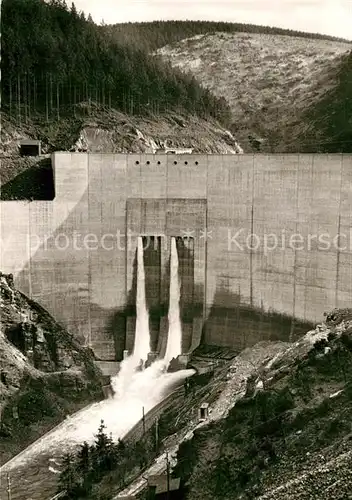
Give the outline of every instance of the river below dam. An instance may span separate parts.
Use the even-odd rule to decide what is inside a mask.
[[[170,296],[169,327],[166,353],[163,359],[158,359],[148,367],[144,368],[150,349],[149,318],[146,305],[142,239],[139,237],[137,253],[138,274],[137,287],[137,315],[134,350],[131,356],[121,362],[120,371],[111,381],[114,397],[92,404],[68,418],[54,429],[4,465],[0,470],[1,485],[0,490],[2,500],[7,498],[7,474],[11,481],[11,500],[47,500],[56,493],[62,455],[69,451],[74,451],[85,441],[93,443],[101,421],[106,425],[106,431],[116,441],[123,438],[128,432],[143,417],[143,410],[145,414],[162,401],[189,376],[193,375],[194,370],[182,370],[170,373],[166,371],[170,361],[181,354],[181,343],[182,333],[179,312],[180,288],[178,276],[178,258],[175,240],[172,241],[170,263]]]

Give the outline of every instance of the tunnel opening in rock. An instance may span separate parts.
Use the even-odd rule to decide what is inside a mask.
[[[10,327],[6,329],[6,336],[9,341],[19,350],[24,354],[25,354],[26,350],[26,338],[24,330],[21,324],[17,324]]]

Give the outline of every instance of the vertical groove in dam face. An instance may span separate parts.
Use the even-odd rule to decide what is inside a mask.
[[[193,319],[194,284],[194,238],[189,238],[185,239],[181,237],[177,237],[176,242],[179,264],[179,273],[181,285],[181,291],[180,304],[181,318],[183,323],[192,323]]]
[[[176,359],[182,352],[182,327],[180,315],[180,292],[181,290],[179,272],[179,260],[176,242],[178,238],[172,237],[171,239],[170,264],[170,277],[169,300],[168,323],[168,332],[165,356],[165,360],[167,364],[173,359]]]
[[[164,356],[166,348],[168,333],[170,325],[169,324],[168,312],[170,307],[170,293],[171,275],[172,257],[171,253],[173,243],[177,252],[178,264],[178,278],[180,287],[179,310],[182,335],[181,349],[183,353],[188,351],[192,341],[194,313],[194,238],[188,238],[186,239],[180,236],[170,236],[167,241],[167,253],[168,257],[164,267],[164,287],[161,289],[167,288],[167,297],[161,295],[161,300],[159,306],[159,338],[157,346],[160,356]]]
[[[135,356],[137,360],[141,360],[146,361],[150,350],[149,318],[148,308],[146,302],[145,276],[144,257],[143,238],[139,237],[138,239],[137,258],[137,284],[136,307],[136,323],[134,345],[133,356]]]
[[[180,312],[183,336],[182,334],[182,352],[187,352],[191,344],[192,336],[194,313],[194,238],[187,238],[177,237],[176,242],[179,264],[179,275],[181,287],[180,300]]]
[[[157,346],[159,333],[161,312],[161,238],[156,236],[143,236],[144,259],[145,279],[146,301],[149,312],[149,326],[151,346],[151,351],[157,351]]]
[[[136,315],[137,284],[137,248],[133,253],[133,259],[131,259],[131,273],[132,277],[131,284],[131,288],[127,291],[126,304],[124,314],[125,338],[125,343],[124,348],[128,350],[131,354],[134,346]]]

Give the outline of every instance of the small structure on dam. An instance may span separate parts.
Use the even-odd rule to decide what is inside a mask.
[[[16,286],[25,294],[37,301],[95,352],[96,359],[107,363],[123,360],[125,350],[132,351],[136,332],[137,240],[142,237],[145,278],[145,294],[151,337],[151,352],[165,354],[169,318],[171,240],[176,242],[180,288],[179,308],[182,326],[182,354],[186,355],[202,344],[223,346],[237,351],[260,340],[292,340],[321,318],[325,310],[351,305],[352,285],[350,232],[352,207],[352,155],[146,155],[55,153],[52,158],[55,181],[55,198],[51,201],[1,201],[1,271],[14,274]]]

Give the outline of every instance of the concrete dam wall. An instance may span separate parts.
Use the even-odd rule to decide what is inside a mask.
[[[176,238],[181,286],[182,350],[188,352],[201,344],[227,346],[237,350],[261,340],[295,338],[312,322],[321,321],[323,313],[334,307],[350,307],[352,295],[352,242],[351,225],[352,203],[352,155],[181,155],[129,155],[66,153],[55,153],[52,157],[55,181],[55,197],[53,201],[1,202],[1,271],[14,274],[18,288],[42,305],[59,321],[93,348],[98,360],[121,359],[124,348],[131,349],[134,341],[137,237],[143,236],[147,302],[149,310],[153,349],[163,351],[166,341],[171,237]]]

